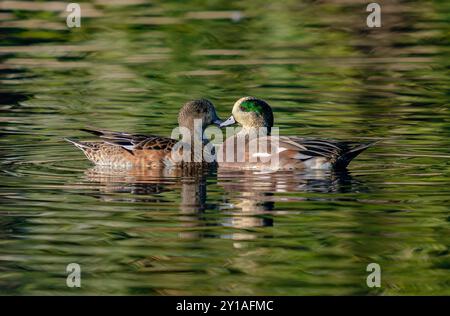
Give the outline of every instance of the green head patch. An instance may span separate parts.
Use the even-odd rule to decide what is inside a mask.
[[[249,100],[242,102],[240,105],[240,109],[245,112],[255,112],[259,114],[262,114],[263,112],[263,108],[261,104],[260,104],[255,100]]]

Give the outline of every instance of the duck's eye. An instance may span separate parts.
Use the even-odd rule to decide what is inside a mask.
[[[241,111],[248,112],[255,112],[261,114],[263,110],[261,105],[254,101],[248,100],[250,101],[245,101],[240,104],[240,107]]]

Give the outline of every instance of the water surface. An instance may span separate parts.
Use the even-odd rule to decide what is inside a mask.
[[[0,294],[36,295],[40,294],[241,295],[367,295],[450,294],[449,219],[450,173],[449,64],[449,3],[445,1],[382,1],[382,28],[367,29],[365,6],[361,1],[286,1],[270,4],[266,1],[219,1],[205,2],[96,0],[82,3],[82,28],[68,29],[65,24],[65,2],[2,1],[0,9]],[[94,167],[62,137],[87,137],[76,129],[88,126],[130,132],[169,135],[176,124],[177,109],[189,99],[205,97],[213,101],[223,119],[228,115],[235,100],[249,94],[265,99],[274,107],[275,121],[282,134],[358,141],[383,140],[380,144],[360,155],[344,174],[285,172],[273,174],[211,170],[191,174],[110,170]],[[82,266],[82,288],[66,287],[66,266],[73,261]],[[366,287],[366,266],[373,261],[382,267],[382,288]]]

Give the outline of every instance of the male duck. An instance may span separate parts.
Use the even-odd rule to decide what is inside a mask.
[[[151,135],[132,134],[121,132],[114,132],[101,130],[81,129],[84,131],[100,137],[104,141],[89,142],[79,141],[71,139],[66,139],[77,147],[82,150],[88,159],[97,165],[106,166],[117,168],[140,167],[150,167],[183,166],[187,161],[202,165],[210,163],[215,163],[214,159],[205,159],[204,153],[208,151],[189,150],[190,160],[186,160],[174,159],[172,152],[179,140],[166,137]],[[208,100],[204,99],[189,101],[180,109],[178,117],[178,122],[180,129],[187,129],[190,133],[191,140],[190,144],[200,144],[201,150],[207,142],[203,137],[203,133],[207,126],[214,124],[219,126],[222,121],[217,116],[214,105]],[[192,148],[190,147],[181,147],[181,156],[184,148]]]
[[[272,109],[267,102],[254,97],[243,97],[234,104],[231,116],[219,126],[222,127],[228,126],[238,122],[242,127],[242,131],[226,139],[218,151],[218,164],[221,168],[248,169],[255,169],[259,170],[268,169],[274,170],[309,169],[320,169],[324,170],[333,169],[345,169],[351,160],[374,143],[337,142],[333,140],[309,139],[292,136],[282,136],[270,135],[274,121]],[[239,138],[246,144],[244,150],[238,148]],[[252,152],[250,145],[252,141],[258,141],[254,145]]]

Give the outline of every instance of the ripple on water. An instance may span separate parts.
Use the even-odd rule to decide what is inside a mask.
[[[252,2],[212,4],[204,11],[189,4],[170,1],[149,5],[141,0],[84,2],[82,28],[67,30],[61,15],[67,4],[56,2],[4,1],[1,14],[0,79],[0,271],[0,294],[73,294],[65,283],[67,263],[78,262],[83,270],[83,294],[230,295],[391,294],[448,294],[448,221],[449,185],[448,88],[446,18],[444,3],[389,2],[383,4],[383,28],[367,30],[359,1],[256,5]],[[234,101],[245,94],[263,98],[273,105],[276,124],[283,134],[351,140],[384,140],[358,157],[346,173],[261,172],[212,170],[190,174],[156,170],[107,170],[93,166],[74,148],[61,139],[65,137],[87,137],[77,130],[86,126],[170,136],[180,105],[192,98],[207,97],[213,101],[221,117],[227,117]],[[382,289],[368,289],[364,283],[367,263],[376,262],[382,266]]]

